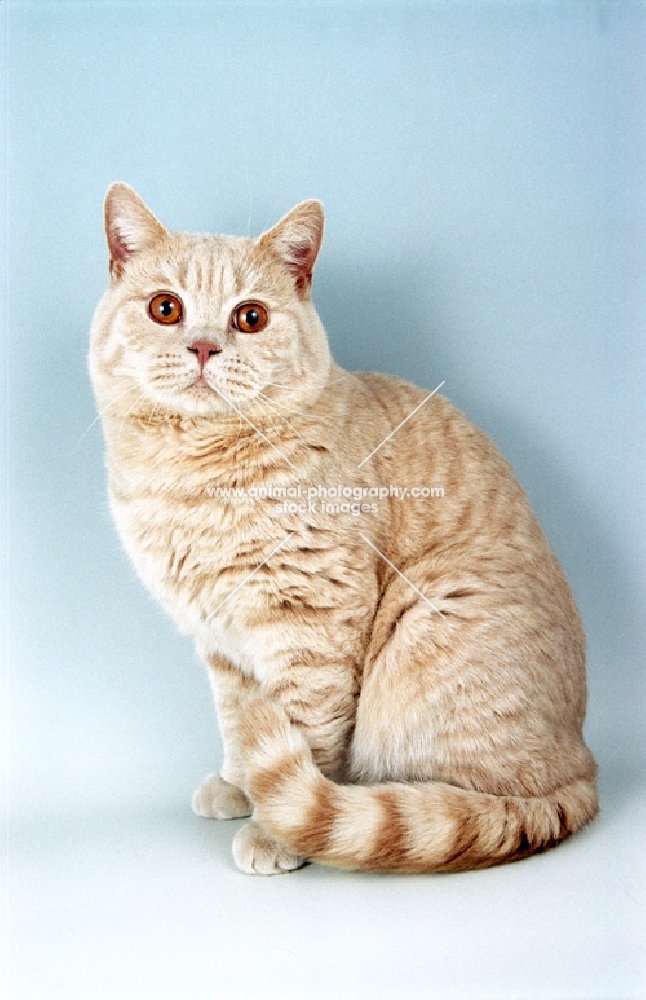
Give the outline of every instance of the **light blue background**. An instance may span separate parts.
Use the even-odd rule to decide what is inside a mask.
[[[7,304],[9,525],[9,858],[12,997],[387,996],[638,997],[646,989],[637,951],[644,891],[635,870],[642,829],[645,544],[644,500],[646,5],[636,2],[388,2],[14,3],[5,6],[8,96]],[[388,371],[444,393],[490,434],[515,468],[573,585],[588,635],[590,699],[587,738],[600,763],[604,812],[591,828],[556,852],[499,871],[447,878],[373,878],[308,869],[289,878],[253,881],[234,872],[228,848],[236,824],[207,824],[187,811],[192,788],[218,761],[219,749],[206,678],[190,647],[142,590],[122,553],[107,510],[101,439],[86,369],[88,328],[107,277],[101,202],[110,181],[129,181],[170,228],[258,234],[304,197],[325,202],[328,229],[313,288],[337,361],[347,367]]]

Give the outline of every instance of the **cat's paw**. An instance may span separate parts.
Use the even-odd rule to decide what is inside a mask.
[[[253,821],[244,825],[237,833],[233,841],[233,856],[238,868],[248,874],[269,875],[283,873],[302,867],[307,862],[306,858],[292,852],[278,842],[257,823]]]
[[[251,815],[252,809],[251,803],[243,791],[235,786],[227,782],[216,773],[212,773],[202,782],[195,792],[192,799],[192,808],[197,815],[208,818],[227,819],[246,817]]]

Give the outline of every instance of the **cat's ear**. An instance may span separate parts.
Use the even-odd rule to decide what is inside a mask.
[[[322,204],[316,200],[308,200],[299,204],[286,215],[272,228],[259,238],[261,248],[270,247],[277,253],[294,277],[297,290],[302,295],[307,293],[311,284],[313,269],[322,243],[324,224],[324,213]]]
[[[118,182],[111,185],[106,195],[104,207],[105,230],[110,256],[110,273],[116,278],[122,274],[124,266],[129,258],[154,244],[168,235],[167,231],[151,212],[133,189],[125,183]]]

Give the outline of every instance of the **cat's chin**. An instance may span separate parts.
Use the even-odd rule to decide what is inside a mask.
[[[178,398],[174,400],[172,405],[190,416],[223,417],[237,413],[243,408],[246,401],[229,400],[207,385],[197,383],[184,390]]]
[[[186,415],[194,416],[215,417],[222,417],[235,412],[232,406],[224,400],[213,393],[208,394],[196,394],[194,395],[184,394],[178,406]]]

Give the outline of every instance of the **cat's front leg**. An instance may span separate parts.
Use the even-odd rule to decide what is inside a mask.
[[[253,820],[241,826],[233,840],[233,854],[236,865],[242,871],[248,874],[270,875],[283,873],[298,869],[307,863],[307,859],[293,852],[278,841],[257,822]]]
[[[241,702],[250,694],[257,692],[257,685],[246,677],[224,658],[216,655],[209,655],[207,661],[224,752],[223,763],[220,773],[212,773],[200,784],[193,795],[192,804],[193,811],[202,817],[220,819],[230,819],[251,816],[252,805],[242,789],[244,778],[243,767],[237,747],[237,723]]]
[[[251,815],[252,807],[248,798],[242,790],[226,781],[218,773],[213,772],[204,779],[195,791],[192,798],[192,810],[201,817],[217,819],[227,819],[242,818]]]

